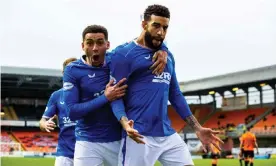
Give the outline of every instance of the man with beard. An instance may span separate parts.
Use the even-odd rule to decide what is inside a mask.
[[[119,158],[119,165],[128,166],[153,166],[158,159],[165,166],[171,165],[175,166],[194,165],[187,146],[181,138],[172,127],[167,112],[167,104],[168,99],[172,105],[180,116],[193,128],[204,146],[204,150],[212,144],[219,149],[215,141],[223,142],[214,134],[220,133],[201,126],[192,114],[186,101],[180,90],[176,76],[175,69],[175,62],[171,52],[168,53],[168,59],[164,73],[157,75],[153,74],[148,69],[152,62],[151,60],[154,52],[160,48],[166,35],[170,19],[170,13],[167,7],[160,5],[152,5],[147,7],[144,13],[144,19],[142,22],[143,31],[139,37],[125,47],[119,47],[115,49],[116,56],[113,56],[111,63],[111,75],[117,80],[127,78],[128,91],[124,97],[124,102],[122,99],[112,102],[113,107],[113,111],[117,119],[126,123],[128,122],[128,118],[134,121],[134,127],[143,137],[140,144],[138,144],[125,134],[122,140],[121,148]]]
[[[110,75],[109,64],[112,57],[117,55],[105,52],[109,49],[108,32],[105,27],[98,25],[92,25],[85,28],[82,35],[83,40],[82,44],[82,48],[85,54],[78,60],[67,66],[64,73],[63,82],[63,97],[69,113],[69,118],[74,121],[77,121],[75,132],[76,138],[76,142],[74,158],[74,165],[79,166],[98,166],[103,164],[106,166],[117,166],[121,137],[121,126],[113,114],[109,103],[116,99],[122,97],[125,93],[127,86],[121,84],[126,80],[123,78],[114,85],[113,79],[110,80]],[[139,133],[133,129],[131,121],[122,124],[127,133],[132,136],[137,141],[139,141]],[[166,61],[161,62],[160,60],[154,67],[155,69],[161,66],[162,72]],[[161,57],[165,60],[166,56],[162,54],[158,59]],[[155,72],[155,70],[150,70],[151,72]],[[124,47],[126,44],[119,47]]]

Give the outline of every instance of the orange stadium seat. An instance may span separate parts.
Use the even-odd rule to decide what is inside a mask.
[[[0,139],[1,143],[15,143],[8,134],[7,132],[3,131],[2,130]],[[1,144],[1,152],[9,152],[10,150],[10,146],[6,144]]]
[[[7,132],[3,131],[1,133],[1,137],[0,138],[1,142],[13,142],[13,141],[10,137]]]
[[[197,119],[200,123],[207,115],[209,115],[212,111],[212,107],[211,109],[209,105],[202,105],[200,106],[190,106],[191,109],[193,114]]]
[[[37,132],[13,132],[13,134],[16,138],[23,146],[27,151],[46,152],[54,152],[56,151],[57,141],[58,134],[55,132],[51,133]]]
[[[185,123],[182,119],[170,104],[168,107],[168,115],[171,121],[172,125],[173,128],[178,132],[179,132],[185,127]],[[205,106],[201,105],[203,106],[190,106],[191,110],[193,114],[198,120],[199,122],[203,120],[203,118],[207,116],[212,111],[210,107],[209,106]]]
[[[268,109],[266,108],[258,108],[254,109],[243,110],[229,111],[219,111],[214,114],[209,120],[204,123],[204,127],[215,128],[227,128],[227,125],[234,125],[233,127],[238,125],[239,124],[245,124],[246,122],[246,118],[253,117],[251,116],[256,117],[260,115],[266,111]]]
[[[276,112],[272,112],[272,113],[268,115],[257,123],[255,124],[252,130],[252,132],[256,133],[269,134],[276,133]]]
[[[177,113],[171,105],[169,106],[168,107],[168,115],[171,121],[172,127],[178,132],[182,131],[180,130],[184,128],[185,124],[185,123],[182,119]]]
[[[256,124],[255,123],[254,127],[260,127],[264,128],[265,126],[270,127],[274,126],[272,125],[276,126],[276,115],[270,114],[269,115],[265,117],[265,121],[264,119],[260,121]]]

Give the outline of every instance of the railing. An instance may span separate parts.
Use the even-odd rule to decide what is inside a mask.
[[[276,133],[276,127],[269,127],[263,128],[265,127],[262,127],[258,128],[253,128],[252,127],[251,132],[256,134],[257,135],[275,135]]]

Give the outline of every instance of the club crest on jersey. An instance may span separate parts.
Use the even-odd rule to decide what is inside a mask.
[[[154,80],[153,78],[152,82],[159,83],[163,83],[170,84],[171,76],[172,75],[168,72],[164,72],[159,75],[154,76]]]
[[[63,85],[63,89],[65,90],[69,90],[73,88],[74,86],[72,83],[68,82],[64,82]]]

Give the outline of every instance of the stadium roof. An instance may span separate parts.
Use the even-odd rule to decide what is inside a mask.
[[[36,68],[18,67],[5,66],[1,66],[1,74],[7,74],[22,75],[26,75],[43,76],[48,76],[61,77],[62,75],[62,71],[60,70],[54,69]]]
[[[182,92],[186,95],[204,94],[209,92],[209,90],[224,90],[233,86],[239,86],[244,85],[244,87],[252,86],[253,82],[255,84],[259,82],[265,81],[269,81],[275,84],[276,80],[276,65],[272,65],[270,66],[262,67],[243,71],[211,77],[184,82],[180,82],[180,87]],[[35,68],[19,67],[1,66],[1,87],[2,93],[5,88],[7,92],[8,91],[13,90],[13,91],[26,90],[32,90],[32,92],[36,90],[44,91],[44,90],[49,92],[61,87],[62,80],[61,79],[62,75],[62,71],[55,69]]]
[[[221,87],[232,86],[251,83],[264,81],[269,80],[276,80],[276,64],[270,66],[262,67],[248,70],[236,72],[212,77],[200,79],[185,82],[181,82],[179,83],[180,85],[181,91],[185,93],[199,91],[213,89],[219,88]]]
[[[46,98],[54,91],[60,88],[61,88],[62,82],[62,72],[61,70],[49,69],[35,68],[15,67],[1,66],[1,89],[2,97],[9,97],[42,98]]]

